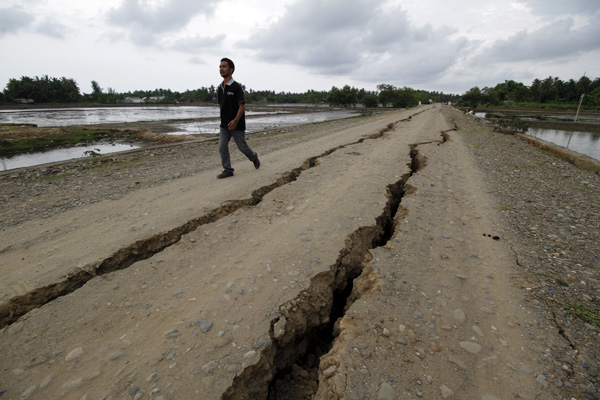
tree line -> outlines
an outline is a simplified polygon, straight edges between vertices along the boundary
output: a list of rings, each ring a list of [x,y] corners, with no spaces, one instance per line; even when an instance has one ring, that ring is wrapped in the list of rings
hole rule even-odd
[[[461,95],[432,91],[417,90],[407,87],[398,87],[388,84],[379,84],[376,91],[368,91],[346,85],[340,88],[334,86],[330,91],[309,90],[303,93],[279,92],[264,90],[257,91],[245,88],[246,102],[255,104],[268,103],[291,103],[328,104],[341,107],[347,107],[361,104],[367,107],[395,107],[402,108],[416,105],[420,103],[439,102],[458,104],[468,107],[487,106],[495,106],[532,103],[537,104],[570,105],[577,104],[585,93],[583,105],[594,106],[600,105],[600,77],[593,80],[583,75],[579,80],[563,81],[556,77],[549,77],[543,80],[535,79],[530,86],[512,80],[508,80],[493,87],[474,87]],[[205,87],[179,92],[168,89],[138,90],[118,94],[113,88],[103,89],[97,81],[91,81],[92,93],[82,94],[76,81],[66,77],[56,78],[45,75],[41,77],[10,79],[6,87],[0,94],[0,103],[13,103],[31,100],[36,103],[84,103],[117,104],[134,98],[167,104],[188,103],[215,103],[217,95],[215,86]]]
[[[13,102],[20,98],[30,99],[37,103],[47,103],[78,102],[81,98],[80,90],[78,85],[75,80],[66,78],[52,78],[47,75],[43,75],[45,76],[32,78],[28,77],[23,77],[20,79],[10,79],[0,98],[1,102]]]
[[[0,93],[0,103],[12,103],[22,101],[21,99],[30,99],[36,103],[86,103],[117,104],[133,98],[144,99],[161,99],[152,101],[166,104],[189,103],[215,103],[217,95],[215,86],[205,87],[179,92],[168,89],[138,90],[131,92],[117,93],[113,88],[103,89],[97,81],[91,81],[92,92],[85,94],[80,93],[79,85],[72,79],[62,78],[51,78],[46,75],[41,77],[23,77],[19,79],[10,79],[4,91]],[[406,88],[398,88],[388,84],[382,84],[377,87],[379,91],[368,91],[346,85],[341,88],[334,87],[329,91],[321,91],[309,90],[303,93],[281,92],[262,90],[245,89],[245,98],[248,103],[261,104],[294,104],[298,103],[319,104],[330,104],[334,106],[347,107],[362,104],[367,107],[376,107],[380,104],[384,106],[399,107],[405,107],[415,105],[419,102],[445,102],[458,100],[461,96],[453,94],[445,94],[441,92],[430,92]]]
[[[572,79],[565,81],[551,76],[542,80],[536,78],[530,86],[512,80],[508,80],[493,87],[485,87],[481,89],[477,86],[470,89],[461,96],[461,104],[471,107],[484,106],[496,106],[504,104],[529,104],[534,103],[540,105],[574,105],[579,103],[583,96],[583,106],[600,106],[600,78],[591,79],[585,76],[576,81]]]

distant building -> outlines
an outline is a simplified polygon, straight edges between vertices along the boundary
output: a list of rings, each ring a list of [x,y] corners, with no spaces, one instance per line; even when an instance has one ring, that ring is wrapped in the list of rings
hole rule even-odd
[[[133,104],[143,103],[144,101],[145,100],[140,97],[124,97],[126,98],[121,101],[124,103],[135,103]]]
[[[123,99],[118,101],[121,103],[137,104],[150,103],[155,103],[159,102],[163,100],[165,96],[150,96],[152,97],[147,97],[143,98],[139,97],[126,97]]]
[[[152,96],[144,99],[147,103],[148,102],[154,103],[159,102],[163,100],[165,96]]]
[[[15,100],[17,101],[15,102],[22,104],[33,104],[34,102],[34,100],[32,99],[19,98]]]

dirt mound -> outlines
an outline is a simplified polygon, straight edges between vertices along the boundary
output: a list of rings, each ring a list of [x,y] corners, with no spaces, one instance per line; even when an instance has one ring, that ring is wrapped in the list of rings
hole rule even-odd
[[[135,131],[135,136],[140,140],[144,142],[162,144],[177,143],[193,139],[193,136],[189,135],[172,135],[152,132],[150,131]]]
[[[46,127],[42,128],[35,125],[25,124],[23,125],[0,125],[0,140],[16,140],[24,138],[46,137],[53,135],[66,133],[66,129],[61,127]]]

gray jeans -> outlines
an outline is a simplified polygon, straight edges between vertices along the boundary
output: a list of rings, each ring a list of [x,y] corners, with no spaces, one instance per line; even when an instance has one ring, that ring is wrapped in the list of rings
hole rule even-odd
[[[221,158],[223,169],[233,172],[234,170],[231,166],[229,148],[228,146],[232,136],[238,148],[250,161],[254,161],[257,157],[257,153],[252,150],[247,143],[245,137],[245,131],[237,130],[231,131],[225,128],[220,128],[219,139],[219,151]]]

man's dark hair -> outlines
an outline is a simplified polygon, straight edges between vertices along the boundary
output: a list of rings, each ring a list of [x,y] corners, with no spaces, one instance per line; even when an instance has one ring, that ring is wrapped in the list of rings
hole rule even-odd
[[[222,58],[221,61],[222,63],[223,61],[228,63],[229,67],[233,70],[235,70],[235,66],[233,61],[231,59],[227,58]]]

